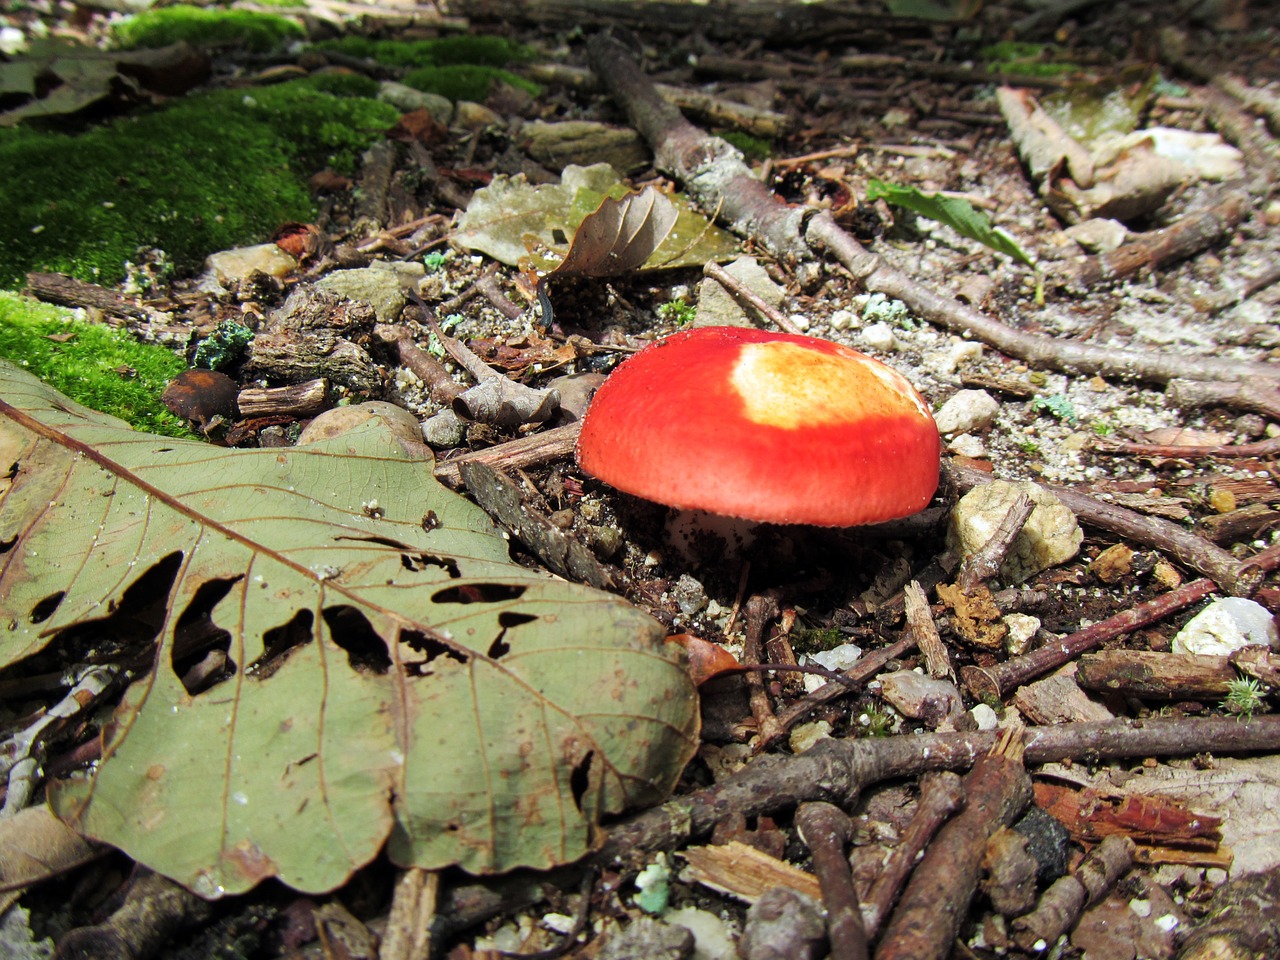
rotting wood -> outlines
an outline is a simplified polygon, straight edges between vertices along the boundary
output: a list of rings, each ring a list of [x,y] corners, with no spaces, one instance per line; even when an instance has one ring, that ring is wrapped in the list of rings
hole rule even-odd
[[[964,780],[966,807],[940,829],[933,842],[929,845],[886,926],[875,954],[876,960],[942,960],[950,955],[951,947],[977,888],[988,839],[1001,828],[1009,826],[1031,803],[1032,784],[1023,762],[1023,742],[1019,731],[1006,730],[991,750],[978,757]]]
[[[906,629],[914,638],[917,646],[924,658],[928,676],[955,681],[956,675],[946,646],[939,634],[924,590],[918,581],[912,580],[904,587],[902,592],[907,623]]]
[[[27,274],[27,292],[42,301],[72,308],[85,308],[96,309],[109,316],[139,320],[150,320],[152,315],[147,308],[115,291],[59,273],[33,272]]]
[[[282,387],[245,387],[238,392],[237,404],[242,418],[247,419],[262,417],[285,416],[300,420],[315,416],[329,407],[329,385],[325,379],[320,378]]]
[[[1112,693],[1146,699],[1174,700],[1219,699],[1227,694],[1230,683],[1239,677],[1230,657],[1135,650],[1111,650],[1082,656],[1078,660],[1076,673],[1078,682],[1083,688],[1102,693]]]

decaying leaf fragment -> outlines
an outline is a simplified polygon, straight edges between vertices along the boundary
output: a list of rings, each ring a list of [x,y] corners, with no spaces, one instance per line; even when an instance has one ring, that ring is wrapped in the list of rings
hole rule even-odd
[[[578,858],[593,846],[600,816],[665,796],[696,745],[696,695],[677,651],[662,642],[662,626],[619,599],[513,565],[488,516],[434,481],[430,462],[414,458],[376,423],[340,437],[292,449],[230,450],[132,432],[121,422],[81,407],[14,367],[0,363],[0,446],[7,475],[0,500],[0,668],[86,631],[109,637],[121,628],[113,612],[153,614],[154,637],[135,639],[131,655],[150,659],[103,733],[103,760],[93,771],[49,786],[52,810],[87,837],[107,842],[207,897],[239,892],[272,875],[305,892],[332,890],[386,846],[395,863],[434,869],[455,863],[474,873],[549,866]],[[227,668],[202,687],[185,686],[187,660],[220,650]]]

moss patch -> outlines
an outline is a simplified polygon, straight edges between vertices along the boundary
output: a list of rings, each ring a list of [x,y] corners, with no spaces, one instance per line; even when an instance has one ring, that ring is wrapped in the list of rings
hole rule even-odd
[[[163,47],[182,40],[198,48],[230,47],[255,53],[267,53],[294,39],[302,39],[305,33],[299,24],[282,16],[248,11],[198,7],[180,4],[146,11],[119,22],[112,30],[116,45],[125,49]]]
[[[54,270],[99,283],[119,282],[140,248],[162,248],[179,270],[192,270],[211,252],[263,239],[284,221],[311,219],[315,210],[304,185],[305,177],[326,166],[348,173],[354,171],[359,152],[397,119],[400,113],[387,104],[365,99],[342,99],[320,91],[309,79],[272,87],[216,91],[175,102],[164,109],[124,119],[77,136],[22,128],[0,130],[0,169],[7,171],[5,189],[0,192],[0,287],[15,287],[29,270]]]
[[[185,424],[160,404],[160,397],[168,381],[188,366],[180,357],[159,346],[139,343],[123,333],[73,320],[72,311],[36,302],[11,293],[0,292],[0,357],[17,364],[81,404],[121,418],[139,430],[175,437],[192,437]]]
[[[505,67],[528,60],[532,55],[530,49],[520,44],[498,37],[469,35],[420,41],[375,40],[367,37],[348,36],[315,44],[316,49],[329,50],[377,62],[384,65],[410,68],[464,64],[494,67]]]
[[[424,67],[413,70],[406,74],[402,82],[411,87],[427,92],[438,94],[454,101],[464,100],[480,102],[486,99],[497,80],[536,95],[542,91],[539,85],[502,69],[484,66],[466,65],[445,65],[447,66]]]

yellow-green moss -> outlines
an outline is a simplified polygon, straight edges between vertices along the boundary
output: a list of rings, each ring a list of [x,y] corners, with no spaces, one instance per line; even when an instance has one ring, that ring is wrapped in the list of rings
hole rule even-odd
[[[17,286],[30,270],[53,270],[105,284],[120,280],[140,248],[162,248],[180,271],[191,271],[211,252],[264,239],[284,221],[310,219],[315,211],[304,184],[306,177],[327,166],[353,173],[360,151],[398,118],[398,111],[385,103],[357,98],[344,99],[319,91],[311,80],[300,80],[272,87],[216,91],[179,100],[162,109],[119,120],[77,136],[22,128],[0,130],[0,169],[6,171],[5,189],[0,190],[0,288]]]
[[[115,45],[125,49],[161,47],[183,41],[200,48],[228,47],[255,53],[267,53],[292,40],[304,38],[304,30],[296,22],[277,15],[246,11],[201,7],[180,4],[142,12],[119,22],[112,28]]]
[[[74,320],[72,311],[43,304],[12,293],[0,292],[0,356],[18,365],[81,404],[125,420],[139,430],[170,436],[192,436],[184,423],[160,404],[160,397],[168,381],[186,368],[186,363],[170,351],[155,345],[141,344],[124,333]]]
[[[487,66],[469,65],[445,65],[419,68],[410,71],[403,79],[403,83],[420,90],[440,95],[452,100],[482,101],[487,98],[495,81],[500,81],[536,95],[542,91],[539,85],[502,69]]]
[[[763,160],[771,156],[772,150],[769,141],[742,131],[735,131],[722,132],[721,137],[741,151],[747,160]]]
[[[314,45],[318,49],[339,52],[346,55],[374,61],[387,66],[416,67],[455,65],[461,64],[496,67],[505,67],[528,60],[532,54],[528,47],[500,37],[475,35],[417,41],[375,40],[367,37],[349,36],[320,42]]]

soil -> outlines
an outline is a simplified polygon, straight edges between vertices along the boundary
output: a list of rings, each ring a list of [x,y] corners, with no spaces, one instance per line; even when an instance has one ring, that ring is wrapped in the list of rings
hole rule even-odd
[[[1280,252],[1277,133],[1222,90],[1222,77],[1238,78],[1272,99],[1280,96],[1280,10],[1267,3],[1095,5],[1026,24],[1031,5],[993,3],[950,25],[869,14],[822,37],[797,29],[756,36],[745,13],[674,33],[637,3],[628,15],[649,78],[780,113],[790,125],[753,167],[784,201],[827,211],[870,250],[923,288],[968,305],[1021,332],[1167,356],[1274,362]],[[1163,377],[1136,380],[1013,355],[910,310],[893,314],[829,254],[801,262],[772,255],[758,236],[742,241],[784,292],[783,313],[807,332],[872,354],[906,375],[936,410],[962,389],[985,389],[1000,405],[966,440],[944,437],[946,460],[997,478],[1054,484],[1173,523],[1243,560],[1268,550],[1279,513],[1238,511],[1280,502],[1272,439],[1280,435],[1280,403],[1182,403]],[[562,458],[524,468],[526,505],[620,571],[619,589],[671,629],[770,663],[836,639],[875,652],[902,637],[904,583],[955,580],[945,530],[966,482],[947,472],[931,509],[915,519],[874,531],[765,527],[741,554],[710,534],[685,556],[665,538],[666,508],[617,493]],[[1128,220],[1129,237],[1172,227],[1235,196],[1244,210],[1228,231],[1177,259],[1145,263],[1122,279],[1076,284],[1069,278],[1085,251],[1067,235],[1013,144],[989,78],[957,79],[991,43],[1009,39],[1049,45],[1068,71],[1009,79],[1046,97],[1083,79],[1130,93],[1156,72],[1161,78],[1141,110],[1141,126],[1220,132],[1243,150],[1242,175],[1224,183],[1187,177],[1147,212]],[[166,310],[172,329],[132,322],[142,336],[200,341],[220,320],[264,317],[355,249],[359,259],[409,260],[449,248],[450,224],[477,187],[499,174],[551,179],[558,174],[522,152],[521,123],[585,118],[625,126],[624,112],[602,92],[551,82],[537,98],[503,87],[487,103],[499,122],[441,139],[397,143],[382,222],[358,220],[356,191],[327,192],[314,230],[323,251],[282,282],[258,278],[212,296],[187,277],[145,293],[146,304]],[[531,387],[572,369],[605,373],[629,352],[678,329],[666,304],[696,301],[700,269],[556,282],[554,325],[544,329],[532,290],[513,270],[457,250],[428,276],[427,306],[462,317],[450,333]],[[1020,583],[987,578],[997,613],[1036,617],[1036,647],[1165,595],[1204,574],[1169,544],[1085,522],[1079,552]],[[367,941],[336,947],[337,929],[385,931],[395,871],[378,862],[331,897],[306,900],[272,884],[198,919],[157,956],[373,956]],[[537,878],[542,896],[529,895],[528,878],[508,879],[488,910],[469,903],[481,884],[446,872],[442,911],[473,922],[441,925],[435,955],[465,958],[504,948],[530,954],[553,947],[583,901],[573,872]],[[1151,842],[1150,863],[1128,875],[1106,906],[1157,899],[1190,930],[1230,856],[1176,832]],[[475,1],[449,8],[475,31],[505,34],[537,50],[537,61],[586,68],[585,38],[610,5],[512,3],[499,19]],[[766,717],[748,704],[750,673],[715,678],[704,687],[704,749],[686,772],[679,795],[710,786],[739,764]],[[852,695],[820,705],[801,722],[823,721],[834,738],[973,729],[984,724],[971,689],[957,687],[961,710],[903,718],[865,681]],[[967,195],[1040,263],[1040,274],[932,220],[865,197],[871,180]],[[640,917],[632,867],[609,863],[589,879],[590,921],[565,947],[565,956],[659,956],[609,946]],[[872,877],[883,851],[903,835],[916,808],[917,785],[891,780],[850,803],[856,882]],[[78,873],[74,917],[51,912],[62,892],[37,891],[23,901],[49,929],[86,924],[118,903],[130,864],[118,854]],[[941,956],[1029,956],[987,895],[957,901],[966,918]],[[785,804],[771,814],[725,818],[715,842],[739,839],[810,871],[816,866]],[[745,924],[743,899],[685,879],[672,879],[671,902],[713,928],[698,955],[713,956],[716,935],[735,936]],[[364,398],[390,400],[423,419],[443,407],[383,342],[363,338],[383,386]],[[932,619],[954,668],[993,667],[1014,654],[979,644],[960,622],[963,611],[930,592]],[[1116,718],[1203,718],[1221,714],[1221,696],[1156,699],[1094,692]],[[1096,917],[1057,956],[1125,956],[1125,945],[1143,936],[1144,956],[1173,956],[1176,938],[1147,925],[1122,937],[1101,935]],[[1105,640],[1109,650],[1162,652],[1202,602]],[[541,427],[468,424],[463,445],[436,453],[440,460],[539,433]],[[1087,762],[1038,768],[1037,782],[1117,783],[1142,774],[1122,761],[1096,778]],[[304,417],[240,424],[232,439],[243,446],[286,442]],[[782,671],[764,674],[763,695],[777,715],[803,695],[803,680]],[[752,648],[747,599],[764,594],[778,606]],[[372,18],[371,28],[403,39],[433,34],[435,26]],[[1259,444],[1257,454],[1179,454],[1178,444]],[[576,342],[578,359],[547,373],[529,359]],[[1270,573],[1250,595],[1272,612],[1280,611],[1280,585]],[[424,348],[430,335],[411,303],[400,322]],[[1199,796],[1182,802],[1196,814],[1239,816]],[[1182,30],[1188,57],[1174,58],[1160,31]],[[908,672],[926,663],[913,649],[886,665]],[[633,172],[633,183],[669,182],[669,169]],[[769,752],[790,758],[801,744],[782,735]],[[1020,713],[1010,689],[996,706],[1008,719]],[[1258,863],[1274,872],[1280,855],[1271,840]],[[316,913],[320,901],[341,901],[346,917]],[[543,563],[528,547],[513,544],[521,563]],[[863,67],[855,57],[875,54],[898,59]],[[1116,452],[1121,442],[1153,444],[1147,451]],[[1265,715],[1275,704],[1265,696],[1252,712]],[[1091,844],[1073,845],[1072,867]],[[232,368],[248,387],[260,378]],[[1132,551],[1114,566],[1116,544]],[[472,382],[450,362],[457,383]]]

